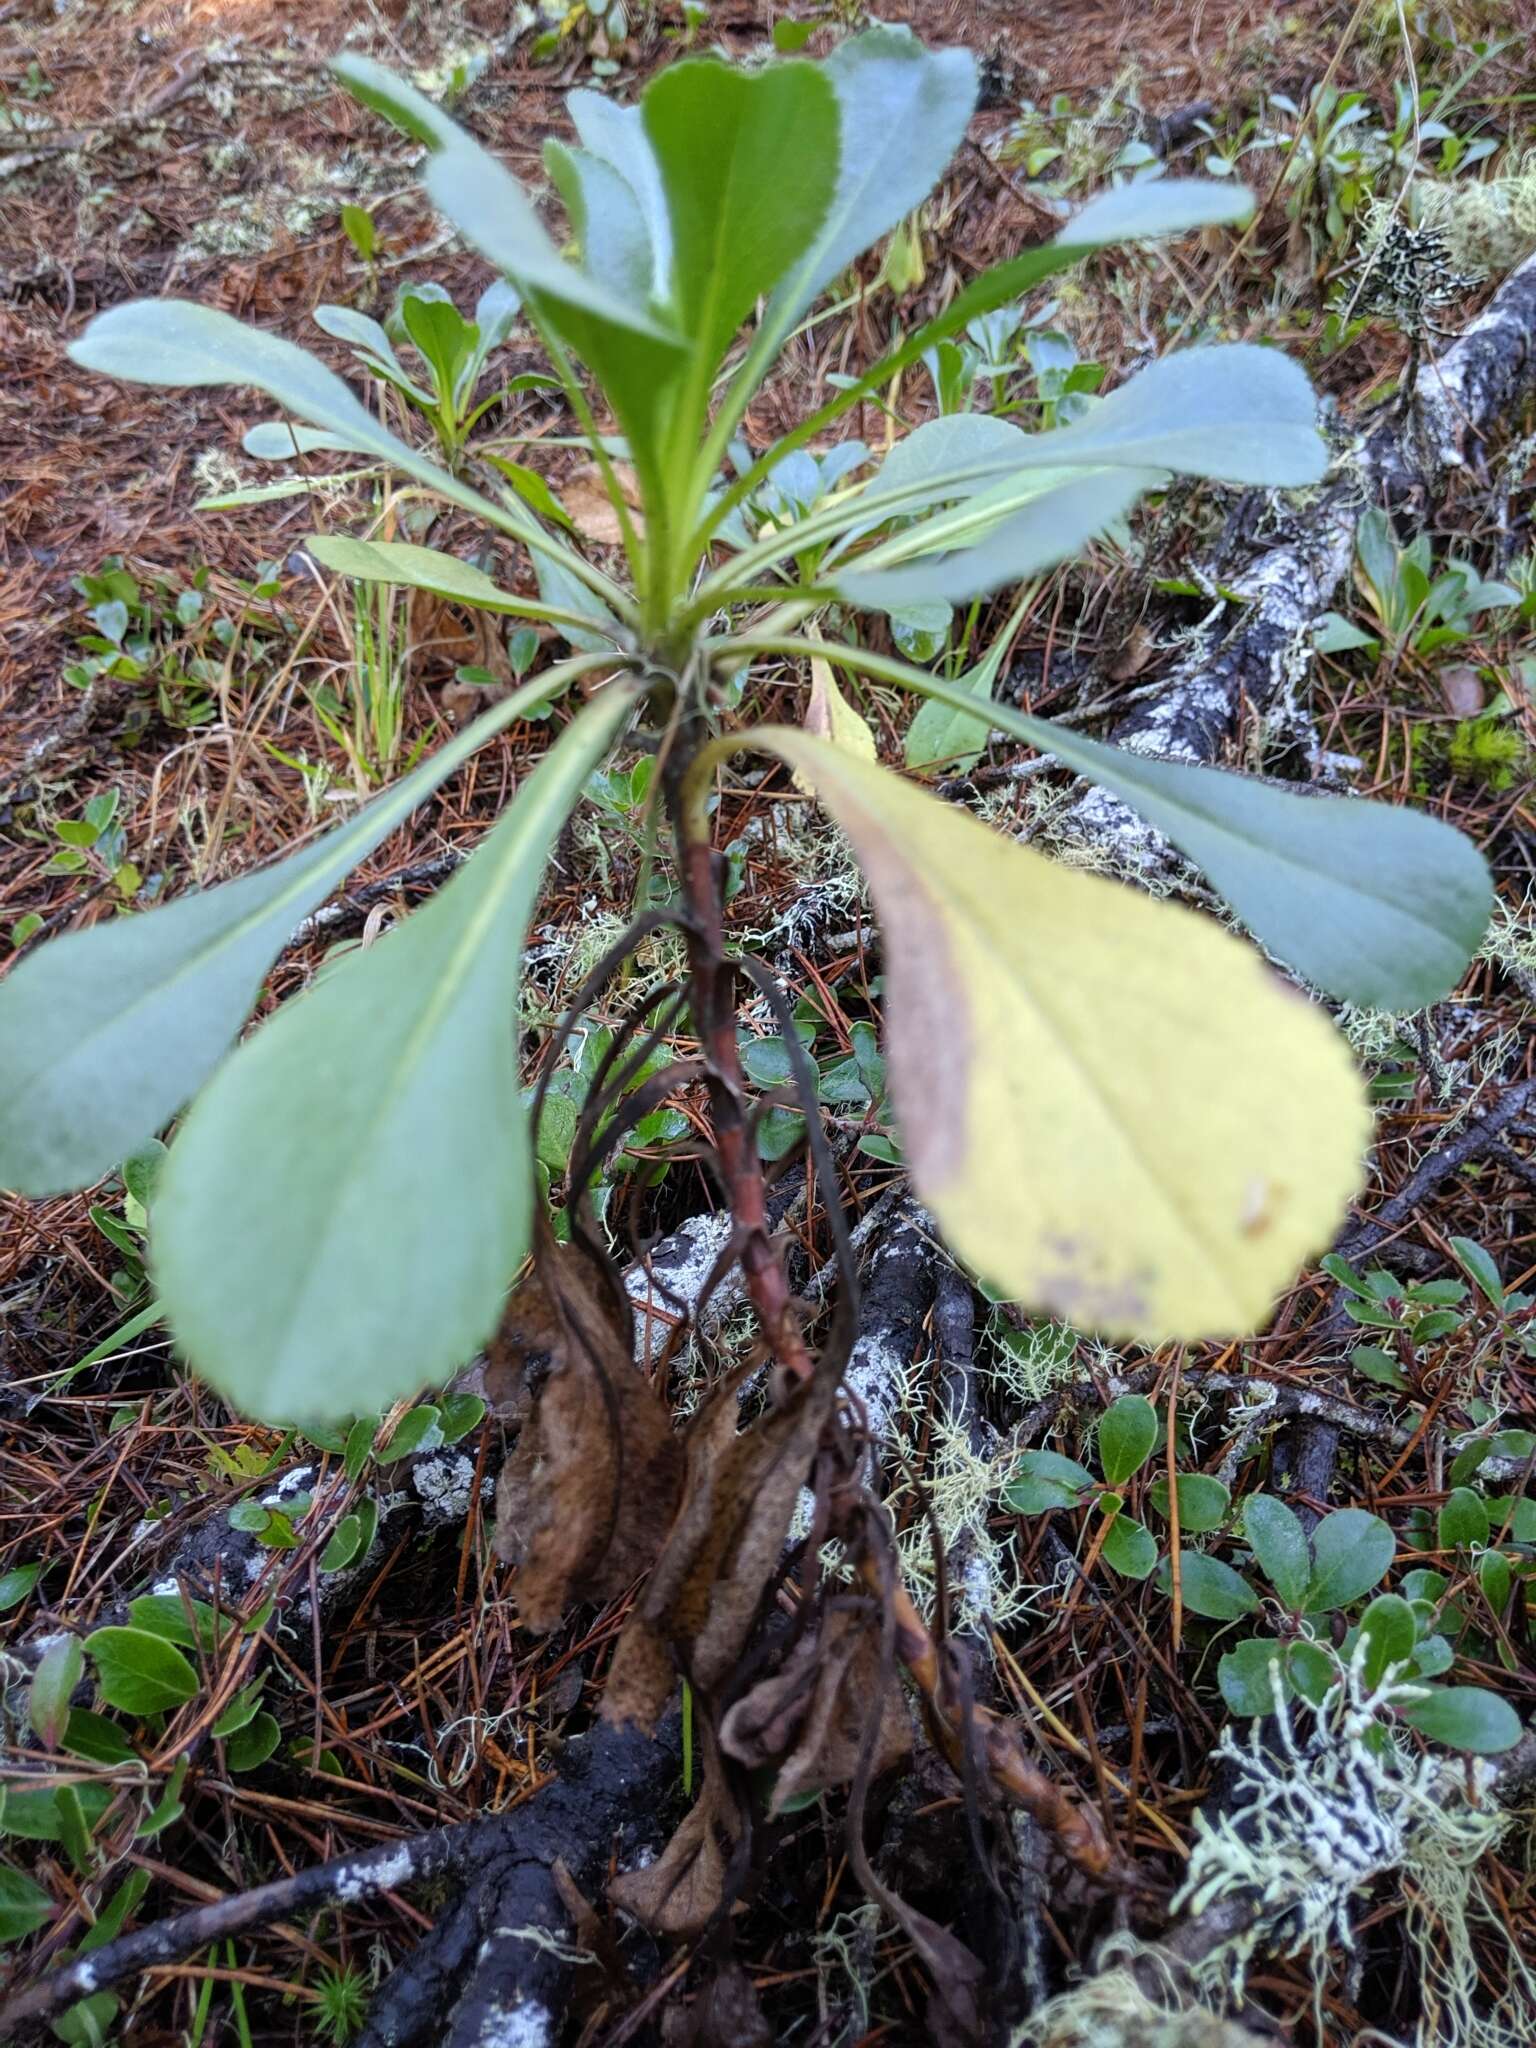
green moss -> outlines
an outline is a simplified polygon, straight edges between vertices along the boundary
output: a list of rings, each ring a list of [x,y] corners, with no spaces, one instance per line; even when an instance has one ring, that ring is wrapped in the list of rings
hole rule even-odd
[[[1461,779],[1479,781],[1498,793],[1509,789],[1528,772],[1528,750],[1517,728],[1501,719],[1484,716],[1458,722],[1447,747],[1446,758],[1451,772]]]

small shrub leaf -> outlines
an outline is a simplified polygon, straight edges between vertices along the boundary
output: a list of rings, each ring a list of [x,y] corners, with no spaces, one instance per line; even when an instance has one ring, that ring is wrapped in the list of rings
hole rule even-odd
[[[1244,1531],[1260,1568],[1286,1606],[1299,1612],[1305,1598],[1311,1574],[1311,1553],[1304,1528],[1292,1509],[1270,1496],[1258,1494],[1247,1497],[1243,1510]]]
[[[84,1643],[95,1665],[101,1696],[109,1706],[139,1716],[171,1710],[196,1697],[200,1685],[196,1671],[181,1651],[157,1634],[131,1627],[109,1626],[94,1631]]]
[[[1382,1594],[1372,1601],[1361,1619],[1360,1630],[1365,1643],[1364,1676],[1367,1687],[1372,1688],[1380,1684],[1390,1666],[1407,1664],[1412,1659],[1417,1639],[1417,1621],[1411,1604],[1396,1594]]]
[[[44,1652],[33,1677],[28,1700],[29,1724],[47,1749],[58,1749],[65,1733],[70,1713],[70,1698],[84,1671],[84,1651],[79,1638],[66,1633],[53,1641]]]
[[[1431,1688],[1429,1696],[1404,1708],[1405,1720],[1429,1739],[1455,1749],[1477,1754],[1497,1754],[1514,1747],[1522,1735],[1521,1719],[1509,1703],[1486,1689],[1474,1687]]]
[[[1328,1515],[1312,1533],[1313,1569],[1303,1609],[1309,1613],[1332,1611],[1347,1606],[1373,1589],[1389,1569],[1397,1548],[1393,1532],[1386,1522],[1364,1510],[1347,1509]]]
[[[1256,1592],[1239,1573],[1219,1559],[1200,1552],[1185,1550],[1180,1552],[1180,1585],[1183,1605],[1190,1612],[1215,1621],[1232,1621],[1255,1611],[1260,1604]],[[1160,1581],[1167,1591],[1172,1579],[1165,1562]]]
[[[1220,1527],[1230,1508],[1230,1493],[1222,1482],[1206,1474],[1176,1474],[1175,1482],[1181,1534],[1207,1534]],[[1170,1519],[1168,1481],[1160,1478],[1149,1488],[1148,1499],[1155,1511],[1166,1520]]]
[[[1100,1458],[1105,1479],[1113,1486],[1121,1486],[1141,1469],[1156,1443],[1158,1428],[1157,1412],[1150,1401],[1139,1395],[1125,1395],[1112,1402],[1101,1419],[1098,1440]]]

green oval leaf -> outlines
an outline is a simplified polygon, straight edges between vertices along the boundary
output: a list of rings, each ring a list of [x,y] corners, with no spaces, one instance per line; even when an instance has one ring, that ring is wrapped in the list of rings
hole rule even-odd
[[[76,1708],[69,1712],[62,1747],[71,1754],[100,1764],[115,1765],[132,1761],[135,1753],[118,1725],[107,1717],[91,1710]]]
[[[1523,1733],[1520,1718],[1506,1700],[1485,1689],[1473,1687],[1432,1688],[1429,1696],[1404,1708],[1404,1718],[1428,1739],[1459,1750],[1477,1754],[1498,1754],[1515,1746]]]
[[[1229,1491],[1221,1481],[1207,1475],[1179,1473],[1175,1481],[1181,1533],[1194,1534],[1209,1533],[1220,1527],[1226,1518],[1230,1505]],[[1147,1496],[1156,1513],[1169,1520],[1169,1489],[1166,1479],[1159,1479],[1149,1488]]]
[[[953,1245],[990,1283],[1072,1322],[1153,1340],[1246,1331],[1260,1325],[1306,1255],[1332,1234],[1358,1179],[1370,1122],[1352,1060],[1323,1015],[1277,986],[1254,954],[1206,919],[1047,860],[867,761],[802,733],[766,728],[749,737],[796,766],[847,833],[870,880],[887,947],[888,1081],[913,1179]],[[1262,1101],[1250,1086],[1256,1068],[1268,1077]]]
[[[1155,1446],[1158,1430],[1157,1410],[1144,1396],[1131,1394],[1120,1397],[1110,1404],[1101,1419],[1098,1440],[1100,1458],[1105,1479],[1113,1486],[1121,1486],[1139,1471]]]
[[[1313,1706],[1321,1706],[1328,1691],[1341,1680],[1338,1659],[1319,1642],[1302,1639],[1293,1641],[1288,1647],[1286,1665],[1288,1679],[1296,1692]]]
[[[27,1876],[6,1866],[0,1865],[0,1944],[24,1940],[52,1917],[54,1909],[51,1897]]]
[[[1119,1513],[1108,1528],[1100,1555],[1119,1575],[1138,1581],[1147,1578],[1155,1568],[1158,1560],[1157,1544],[1142,1523]]]
[[[1080,1464],[1060,1454],[1043,1450],[1026,1452],[1017,1461],[1012,1479],[1001,1495],[1003,1505],[1014,1513],[1035,1514],[1057,1508],[1077,1506],[1083,1493],[1094,1486],[1093,1475]]]
[[[417,1406],[401,1418],[388,1443],[376,1453],[378,1464],[384,1465],[421,1451],[429,1451],[440,1447],[444,1441],[439,1422],[439,1410],[435,1405],[427,1403]]]
[[[84,1643],[95,1665],[100,1692],[107,1705],[139,1716],[171,1710],[194,1698],[200,1688],[197,1673],[181,1651],[155,1633],[129,1627],[108,1626],[94,1631]]]
[[[1346,1509],[1325,1517],[1312,1535],[1313,1569],[1303,1611],[1313,1613],[1343,1608],[1373,1589],[1389,1569],[1395,1555],[1396,1540],[1388,1523],[1363,1510]]]
[[[39,1562],[13,1567],[0,1575],[0,1612],[20,1604],[31,1592],[43,1574],[46,1565]]]
[[[1466,1237],[1452,1237],[1449,1241],[1452,1250],[1460,1263],[1493,1307],[1501,1312],[1505,1304],[1504,1288],[1498,1265],[1489,1252],[1474,1240]]]
[[[1221,1657],[1218,1666],[1218,1683],[1223,1699],[1234,1714],[1251,1717],[1271,1712],[1290,1695],[1291,1687],[1287,1674],[1284,1646],[1271,1638],[1256,1638],[1243,1640]]]
[[[1257,1493],[1248,1497],[1243,1508],[1244,1531],[1259,1565],[1285,1606],[1299,1612],[1305,1599],[1312,1568],[1311,1554],[1304,1528],[1292,1509],[1272,1497]]]
[[[632,708],[629,693],[617,686],[593,699],[563,733],[475,855],[435,897],[375,945],[353,953],[255,1033],[224,1066],[186,1118],[163,1175],[156,1212],[152,1263],[167,1316],[192,1365],[240,1410],[278,1423],[333,1422],[382,1407],[448,1375],[488,1334],[527,1240],[532,1180],[528,1133],[518,1097],[516,1018],[523,937],[549,849],[587,778]]]
[[[1180,1554],[1180,1580],[1182,1603],[1187,1610],[1203,1617],[1219,1621],[1235,1620],[1255,1611],[1259,1605],[1258,1595],[1242,1576],[1220,1560],[1201,1552],[1182,1550]],[[1166,1591],[1171,1587],[1171,1576],[1165,1563],[1160,1581]]]
[[[59,1747],[66,1730],[70,1712],[70,1697],[84,1672],[84,1650],[78,1637],[67,1633],[53,1641],[44,1652],[33,1677],[28,1700],[28,1718],[30,1725],[45,1747],[51,1750]]]
[[[1450,1492],[1438,1515],[1438,1544],[1441,1549],[1450,1550],[1487,1545],[1490,1537],[1490,1518],[1487,1505],[1480,1493],[1471,1487],[1457,1486]]]
[[[278,1722],[270,1712],[263,1710],[255,1714],[251,1720],[228,1737],[227,1758],[230,1772],[246,1772],[257,1768],[275,1753],[281,1741],[281,1730]]]
[[[1056,237],[1057,244],[1075,248],[1090,248],[1108,243],[1163,237],[1201,227],[1246,221],[1255,208],[1252,194],[1240,185],[1184,177],[1126,183],[1101,193],[1080,210]]]
[[[1373,1689],[1381,1683],[1392,1665],[1407,1665],[1413,1657],[1418,1635],[1417,1617],[1411,1604],[1397,1595],[1383,1594],[1372,1601],[1361,1618],[1360,1633],[1366,1645],[1362,1672],[1367,1686]]]

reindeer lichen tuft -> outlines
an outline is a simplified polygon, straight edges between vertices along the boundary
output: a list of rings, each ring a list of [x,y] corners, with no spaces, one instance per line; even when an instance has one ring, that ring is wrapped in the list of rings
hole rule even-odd
[[[1536,2033],[1536,1980],[1517,1957],[1495,2008],[1480,2011],[1470,1922],[1498,1919],[1478,1880],[1477,1865],[1505,1833],[1511,1817],[1486,1800],[1488,1770],[1416,1750],[1393,1726],[1392,1711],[1425,1695],[1394,1666],[1374,1688],[1366,1683],[1363,1641],[1318,1710],[1312,1733],[1299,1738],[1288,1705],[1279,1703],[1272,1721],[1255,1720],[1240,1738],[1229,1724],[1215,1752],[1237,1781],[1230,1809],[1214,1819],[1197,1812],[1194,1848],[1172,1910],[1197,1915],[1227,1901],[1251,1901],[1253,1912],[1199,1966],[1195,1979],[1204,1996],[1235,2005],[1241,2000],[1250,1963],[1259,1952],[1305,1956],[1319,1997],[1336,1953],[1354,1955],[1357,1899],[1378,1877],[1402,1872],[1410,1943],[1437,1992],[1451,2030],[1427,2037],[1463,2048],[1517,2048]]]

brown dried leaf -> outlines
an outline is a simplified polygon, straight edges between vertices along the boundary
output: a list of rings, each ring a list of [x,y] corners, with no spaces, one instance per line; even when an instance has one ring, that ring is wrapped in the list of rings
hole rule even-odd
[[[623,530],[617,513],[610,499],[601,468],[595,462],[578,467],[561,487],[561,502],[574,525],[584,538],[599,545],[620,546],[623,541]],[[615,464],[614,471],[637,536],[643,539],[645,530],[637,476],[627,465]]]
[[[723,1384],[698,1412],[686,1441],[686,1472],[681,1505],[660,1556],[624,1633],[643,1631],[675,1646],[681,1667],[701,1694],[711,1695],[738,1660],[758,1612],[764,1589],[781,1559],[792,1513],[835,1396],[837,1372],[820,1371],[813,1380],[792,1386],[777,1405],[738,1434],[737,1376]]]
[[[659,1857],[646,1868],[621,1874],[610,1883],[609,1894],[614,1903],[640,1920],[653,1934],[687,1936],[699,1933],[722,1904],[731,1856],[740,1834],[740,1820],[717,1763],[706,1747],[704,1775],[699,1799],[681,1823]]]
[[[1156,637],[1144,621],[1139,620],[1132,625],[1120,654],[1107,670],[1110,679],[1117,682],[1129,681],[1147,667],[1157,651]]]
[[[503,1409],[531,1393],[532,1405],[514,1453],[498,1480],[494,1545],[498,1555],[519,1565],[516,1593],[521,1623],[535,1633],[551,1630],[576,1600],[601,1602],[615,1597],[653,1563],[676,1504],[682,1477],[682,1451],[663,1401],[634,1365],[628,1322],[591,1262],[578,1250],[545,1242],[539,1249],[536,1280],[512,1297],[486,1380]]]
[[[1476,717],[1484,708],[1487,700],[1485,688],[1479,670],[1470,663],[1446,666],[1439,671],[1439,680],[1447,707],[1456,717],[1464,719]]]
[[[819,1636],[802,1640],[782,1669],[753,1688],[729,1709],[721,1725],[720,1742],[724,1752],[755,1768],[784,1759],[773,1789],[771,1811],[777,1815],[799,1793],[846,1785],[856,1775],[872,1712],[880,1722],[871,1759],[876,1776],[904,1757],[912,1747],[912,1730],[902,1690],[892,1671],[882,1676],[877,1619],[872,1615],[840,1610],[830,1616]]]

